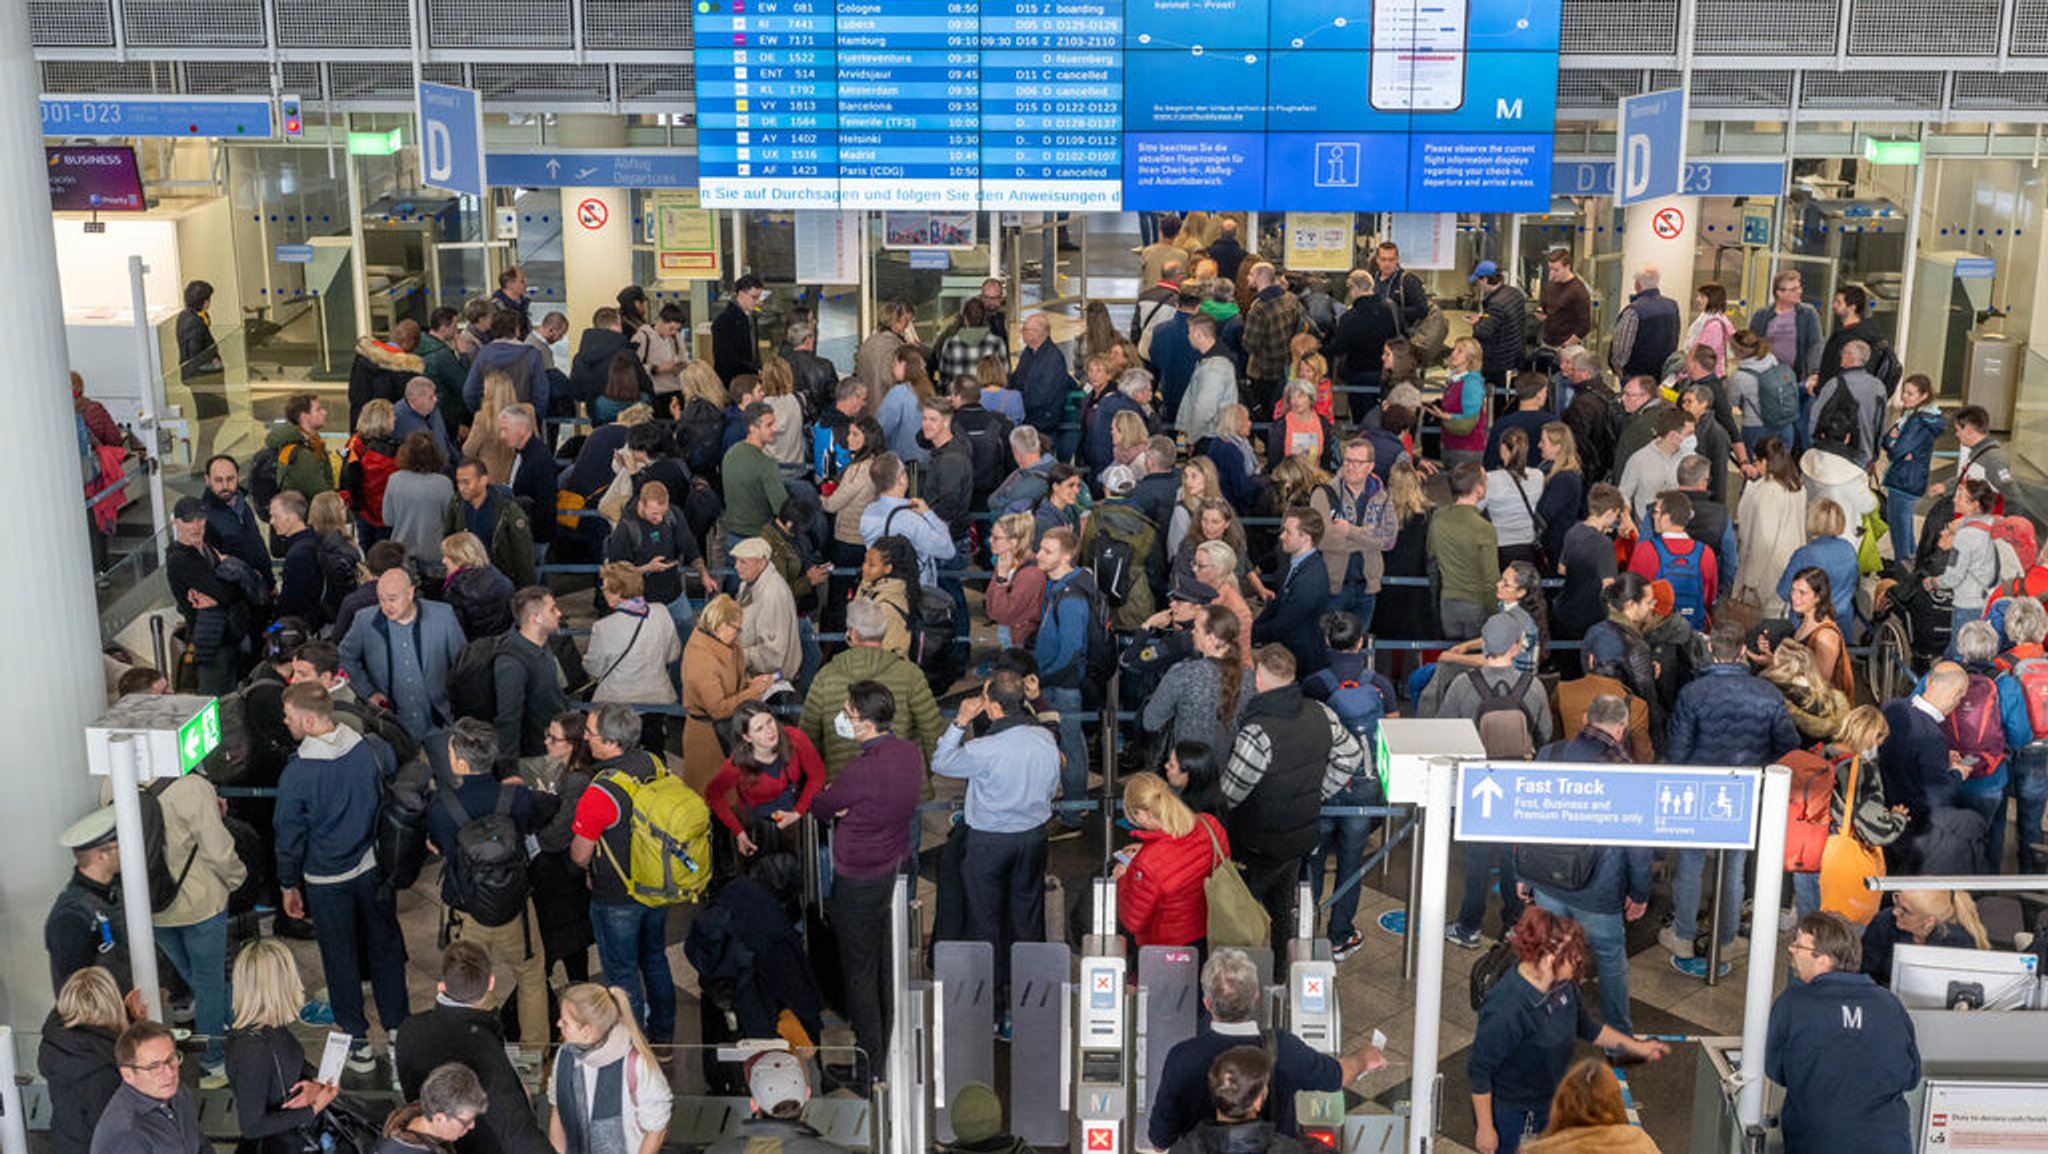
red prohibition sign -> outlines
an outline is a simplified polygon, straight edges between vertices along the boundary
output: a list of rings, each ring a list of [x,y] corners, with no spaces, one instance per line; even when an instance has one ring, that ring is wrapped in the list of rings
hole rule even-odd
[[[576,211],[578,222],[587,230],[598,230],[606,225],[608,218],[608,207],[600,200],[591,197],[578,203]]]
[[[1652,230],[1660,238],[1668,240],[1677,238],[1684,229],[1685,219],[1682,210],[1674,207],[1667,207],[1657,211],[1652,218]]]

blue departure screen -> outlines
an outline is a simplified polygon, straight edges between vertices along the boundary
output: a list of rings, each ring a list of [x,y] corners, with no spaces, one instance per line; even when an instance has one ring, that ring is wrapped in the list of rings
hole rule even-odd
[[[1539,211],[1548,208],[1561,0],[697,0],[694,26],[702,203],[712,207],[1069,210]]]

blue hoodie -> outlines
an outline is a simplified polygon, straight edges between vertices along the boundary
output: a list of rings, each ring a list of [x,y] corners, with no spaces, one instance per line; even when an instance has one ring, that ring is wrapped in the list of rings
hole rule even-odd
[[[285,888],[298,888],[307,883],[340,883],[376,869],[375,838],[383,780],[396,770],[394,753],[380,738],[362,736],[349,726],[338,724],[328,733],[304,738],[281,774],[275,819],[278,881]]]

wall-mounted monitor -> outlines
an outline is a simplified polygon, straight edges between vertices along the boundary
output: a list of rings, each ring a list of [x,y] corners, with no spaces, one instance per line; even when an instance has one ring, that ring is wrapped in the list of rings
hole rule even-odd
[[[134,149],[126,146],[95,146],[46,146],[47,171],[53,210],[63,212],[140,212],[146,209],[141,172]]]

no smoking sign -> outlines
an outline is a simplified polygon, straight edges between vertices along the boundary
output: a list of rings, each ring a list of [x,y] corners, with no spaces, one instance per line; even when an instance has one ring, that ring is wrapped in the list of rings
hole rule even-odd
[[[1654,212],[1651,222],[1652,231],[1660,238],[1667,240],[1675,239],[1681,235],[1685,226],[1685,218],[1682,210],[1675,207],[1665,207]]]
[[[595,231],[603,228],[608,220],[608,208],[604,202],[595,198],[588,198],[579,202],[576,208],[576,217],[580,225],[587,230]]]

